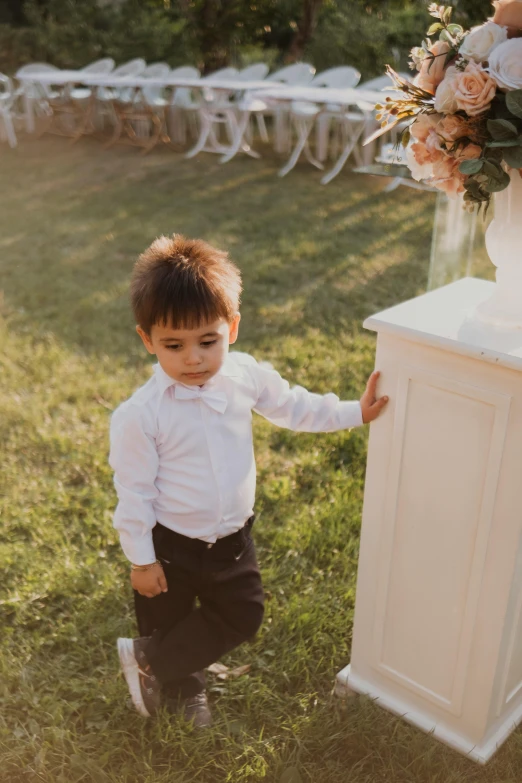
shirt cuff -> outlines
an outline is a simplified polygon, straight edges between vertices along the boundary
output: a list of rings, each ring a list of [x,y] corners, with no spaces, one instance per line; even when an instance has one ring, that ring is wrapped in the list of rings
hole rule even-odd
[[[128,560],[135,565],[146,565],[156,562],[156,556],[151,534],[137,539],[124,534],[120,534],[120,540],[123,551]]]
[[[359,401],[339,401],[338,416],[341,429],[348,429],[356,426],[360,426],[364,425],[361,406]]]

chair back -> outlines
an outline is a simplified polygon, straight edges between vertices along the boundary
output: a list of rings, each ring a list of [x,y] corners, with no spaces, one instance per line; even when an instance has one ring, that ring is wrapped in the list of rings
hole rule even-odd
[[[315,69],[312,65],[305,63],[295,63],[284,67],[268,76],[266,80],[270,82],[279,82],[291,85],[309,85],[315,75]]]
[[[97,74],[102,75],[111,73],[113,71],[115,63],[112,58],[102,58],[80,69],[82,73]]]
[[[264,63],[256,63],[241,69],[237,75],[237,78],[242,81],[251,81],[264,80],[268,73],[269,67]]]
[[[165,63],[158,62],[147,66],[141,75],[144,79],[151,78],[166,78],[171,72],[170,66]],[[161,97],[164,90],[164,85],[150,85],[142,88],[142,93],[147,103],[153,104]]]
[[[111,77],[138,76],[144,72],[146,68],[146,63],[144,59],[140,58],[135,58],[127,62],[116,67],[111,73]]]
[[[378,91],[382,91],[386,93],[386,95],[400,97],[400,91],[396,90],[390,77],[386,74],[385,74],[359,84],[357,89],[361,90]],[[410,76],[403,74],[404,78],[410,80]]]
[[[190,106],[192,102],[191,88],[187,87],[176,87],[172,97],[171,105],[176,106]],[[171,70],[171,76],[182,78],[192,78],[196,79],[200,77],[200,73],[199,70],[191,66],[182,66]]]
[[[230,79],[235,78],[238,74],[238,70],[234,67],[226,67],[221,69],[203,77],[206,81],[210,81],[218,79]]]
[[[311,82],[309,86],[318,87],[341,88],[353,88],[359,83],[361,76],[360,72],[350,65],[331,68],[316,75]]]
[[[21,76],[44,72],[55,71],[59,71],[60,69],[53,65],[45,63],[39,63],[37,62],[24,65],[18,69],[15,75],[17,79]],[[27,82],[22,82],[22,89],[25,94],[31,97],[36,98],[42,97],[49,98],[51,94],[51,86],[47,85]]]

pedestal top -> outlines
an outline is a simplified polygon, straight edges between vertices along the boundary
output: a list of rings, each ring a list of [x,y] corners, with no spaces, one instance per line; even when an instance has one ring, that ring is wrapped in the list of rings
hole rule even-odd
[[[478,304],[488,298],[494,290],[495,283],[468,277],[380,312],[366,319],[363,326],[376,332],[392,334],[408,340],[522,371],[522,329],[504,329],[483,324],[473,317],[474,310]]]

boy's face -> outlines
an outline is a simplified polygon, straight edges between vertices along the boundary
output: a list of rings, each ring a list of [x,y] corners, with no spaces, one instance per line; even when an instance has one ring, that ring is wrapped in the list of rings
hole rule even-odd
[[[136,329],[149,353],[155,354],[162,369],[172,378],[187,385],[203,385],[219,371],[228,353],[229,345],[235,342],[237,338],[240,317],[239,312],[230,324],[224,318],[193,329],[175,329],[171,327],[157,324],[152,326],[150,334],[145,333],[138,325]]]

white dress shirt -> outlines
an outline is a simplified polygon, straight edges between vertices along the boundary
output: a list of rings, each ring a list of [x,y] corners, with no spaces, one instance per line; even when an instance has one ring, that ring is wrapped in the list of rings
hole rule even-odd
[[[240,529],[253,512],[256,478],[251,417],[252,409],[276,425],[297,431],[330,432],[363,424],[360,402],[340,401],[335,394],[317,395],[299,386],[291,387],[276,371],[244,353],[229,353],[219,372],[201,387],[185,385],[170,378],[157,363],[150,380],[114,411],[110,431],[111,447],[109,461],[115,473],[114,479],[119,501],[114,516],[114,526],[119,531],[122,548],[128,559],[138,565],[151,563],[156,559],[151,532],[157,522],[178,533],[211,543]]]

